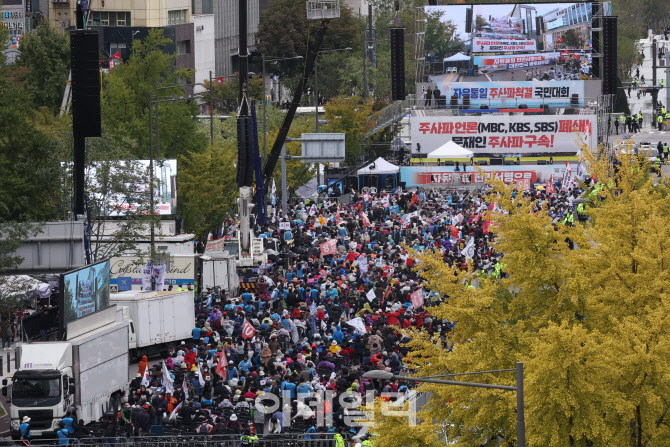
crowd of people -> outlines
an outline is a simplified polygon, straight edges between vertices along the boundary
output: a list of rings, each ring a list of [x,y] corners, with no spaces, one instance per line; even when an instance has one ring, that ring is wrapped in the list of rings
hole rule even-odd
[[[161,364],[150,367],[147,358],[142,359],[121,411],[109,420],[119,434],[142,436],[160,427],[176,427],[183,433],[236,435],[250,442],[264,434],[299,433],[306,439],[329,439],[339,447],[347,437],[355,437],[361,445],[372,445],[360,423],[356,407],[373,393],[394,393],[392,399],[401,399],[412,390],[412,380],[372,380],[362,377],[368,370],[385,370],[401,377],[409,373],[404,363],[408,338],[402,330],[412,327],[436,336],[447,350],[454,345],[449,335],[456,322],[436,319],[431,314],[431,307],[446,298],[430,290],[412,268],[415,261],[405,247],[438,252],[447,264],[465,269],[469,260],[481,273],[497,277],[505,273],[493,243],[495,237],[485,216],[491,205],[480,193],[422,190],[379,194],[353,193],[349,204],[298,202],[286,218],[257,229],[257,233],[278,250],[259,270],[256,291],[242,290],[239,296],[217,298],[205,292],[196,296],[196,321],[192,337]],[[541,190],[527,191],[559,221],[572,222],[572,200],[580,192],[572,189],[568,193],[548,194]]]

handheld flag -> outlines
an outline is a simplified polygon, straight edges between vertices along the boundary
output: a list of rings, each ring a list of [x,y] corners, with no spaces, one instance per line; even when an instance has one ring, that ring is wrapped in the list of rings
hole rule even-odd
[[[227,362],[227,358],[225,353],[226,352],[222,350],[219,355],[219,361],[216,367],[215,373],[219,374],[225,381],[227,378],[227,368],[226,370]]]
[[[418,289],[418,290],[411,294],[410,297],[414,309],[417,309],[423,306],[424,302],[423,289]]]
[[[320,244],[320,249],[321,253],[323,256],[332,255],[336,253],[337,249],[337,243],[336,239],[332,239],[322,244]]]
[[[166,393],[168,393],[172,394],[174,391],[174,387],[173,380],[168,370],[165,362],[163,362],[162,371],[163,369],[163,384],[165,387]]]
[[[418,198],[416,194],[417,193],[413,193],[412,198],[410,202],[410,208],[418,202]]]
[[[248,322],[249,321],[245,319],[242,328],[242,337],[245,339],[249,339],[253,337],[256,331],[252,324]]]
[[[199,383],[201,387],[204,387],[205,383],[205,379],[204,379],[200,364],[198,361],[197,373],[198,371],[198,377]]]
[[[141,383],[142,386],[148,387],[150,383],[149,378],[149,365],[147,364],[144,371],[143,376]]]

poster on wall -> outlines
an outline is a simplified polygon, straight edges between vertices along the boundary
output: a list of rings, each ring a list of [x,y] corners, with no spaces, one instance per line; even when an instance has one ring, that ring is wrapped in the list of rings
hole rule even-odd
[[[410,120],[411,127],[412,143],[415,147],[420,143],[422,153],[429,153],[450,141],[470,150],[477,156],[489,156],[495,154],[503,156],[541,156],[554,153],[575,155],[583,144],[593,151],[597,144],[596,115],[532,116],[500,115],[487,115],[477,117],[431,116],[412,116]]]

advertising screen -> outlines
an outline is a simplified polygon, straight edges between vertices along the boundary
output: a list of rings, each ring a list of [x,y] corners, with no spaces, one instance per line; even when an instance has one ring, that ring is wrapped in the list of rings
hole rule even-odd
[[[455,96],[461,101],[464,95],[470,95],[470,106],[486,105],[490,108],[503,107],[515,107],[521,104],[525,104],[530,107],[538,107],[542,105],[553,107],[584,106],[584,83],[580,81],[519,81],[517,82],[445,82],[440,84],[442,93],[448,98]],[[575,102],[571,103],[574,94]]]
[[[129,160],[130,161],[94,162],[88,166],[86,173],[86,184],[95,199],[100,205],[102,216],[124,216],[134,213],[148,213],[150,208],[149,191],[150,186],[149,165],[149,160]],[[154,214],[169,215],[176,213],[177,197],[177,159],[172,159],[154,161]]]
[[[463,4],[425,7],[426,13],[431,17],[438,13],[440,21],[447,25],[449,32],[448,39],[461,43],[465,53],[474,57],[474,64],[487,72],[507,70],[528,69],[545,65],[562,65],[561,74],[567,75],[578,74],[580,70],[589,72],[591,45],[591,27],[592,5],[588,3],[567,3],[499,3],[468,5]],[[466,15],[472,7],[471,32],[466,32]],[[427,41],[426,54],[432,54],[439,49],[439,44],[433,49]],[[506,58],[492,58],[495,56],[510,56]],[[543,53],[554,53],[549,56]]]
[[[498,115],[472,117],[436,116],[414,116],[410,119],[412,144],[416,147],[417,143],[421,145],[421,153],[429,153],[450,141],[472,151],[475,156],[497,154],[507,156],[526,155],[544,155],[553,153],[576,154],[580,149],[581,143],[593,150],[597,144],[596,115],[532,116]]]
[[[109,306],[110,290],[110,260],[105,260],[86,267],[66,273],[61,276],[61,288],[62,294],[61,309],[63,328],[70,322],[103,309]]]

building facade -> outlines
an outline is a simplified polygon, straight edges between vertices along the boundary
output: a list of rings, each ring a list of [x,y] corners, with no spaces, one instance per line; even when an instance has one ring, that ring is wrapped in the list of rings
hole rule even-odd
[[[213,10],[215,25],[215,42],[216,76],[223,77],[231,75],[237,71],[238,64],[239,26],[239,4],[238,0],[221,0],[214,3]],[[258,29],[260,15],[259,8],[259,0],[248,0],[247,31],[247,39],[249,52],[254,51],[256,44],[255,39],[255,35]]]
[[[91,9],[87,15],[88,19],[87,26],[136,27],[162,27],[183,24],[191,22],[191,2],[187,0],[102,0],[94,2],[89,2]],[[74,26],[75,20],[76,0],[52,0],[49,7],[49,17],[53,27],[59,28],[64,23],[69,23],[69,26]]]
[[[13,62],[16,58],[19,52],[19,45],[23,35],[29,31],[30,21],[26,18],[31,16],[32,10],[31,11],[32,3],[28,0],[27,6],[24,0],[0,0],[0,28],[7,30],[8,34],[8,47],[5,53],[8,62]]]
[[[204,83],[205,80],[209,82],[210,71],[214,77],[216,73],[215,56],[215,37],[214,14],[193,14],[194,38],[194,43],[195,83]],[[193,89],[195,94],[205,91],[204,85],[196,85]]]

